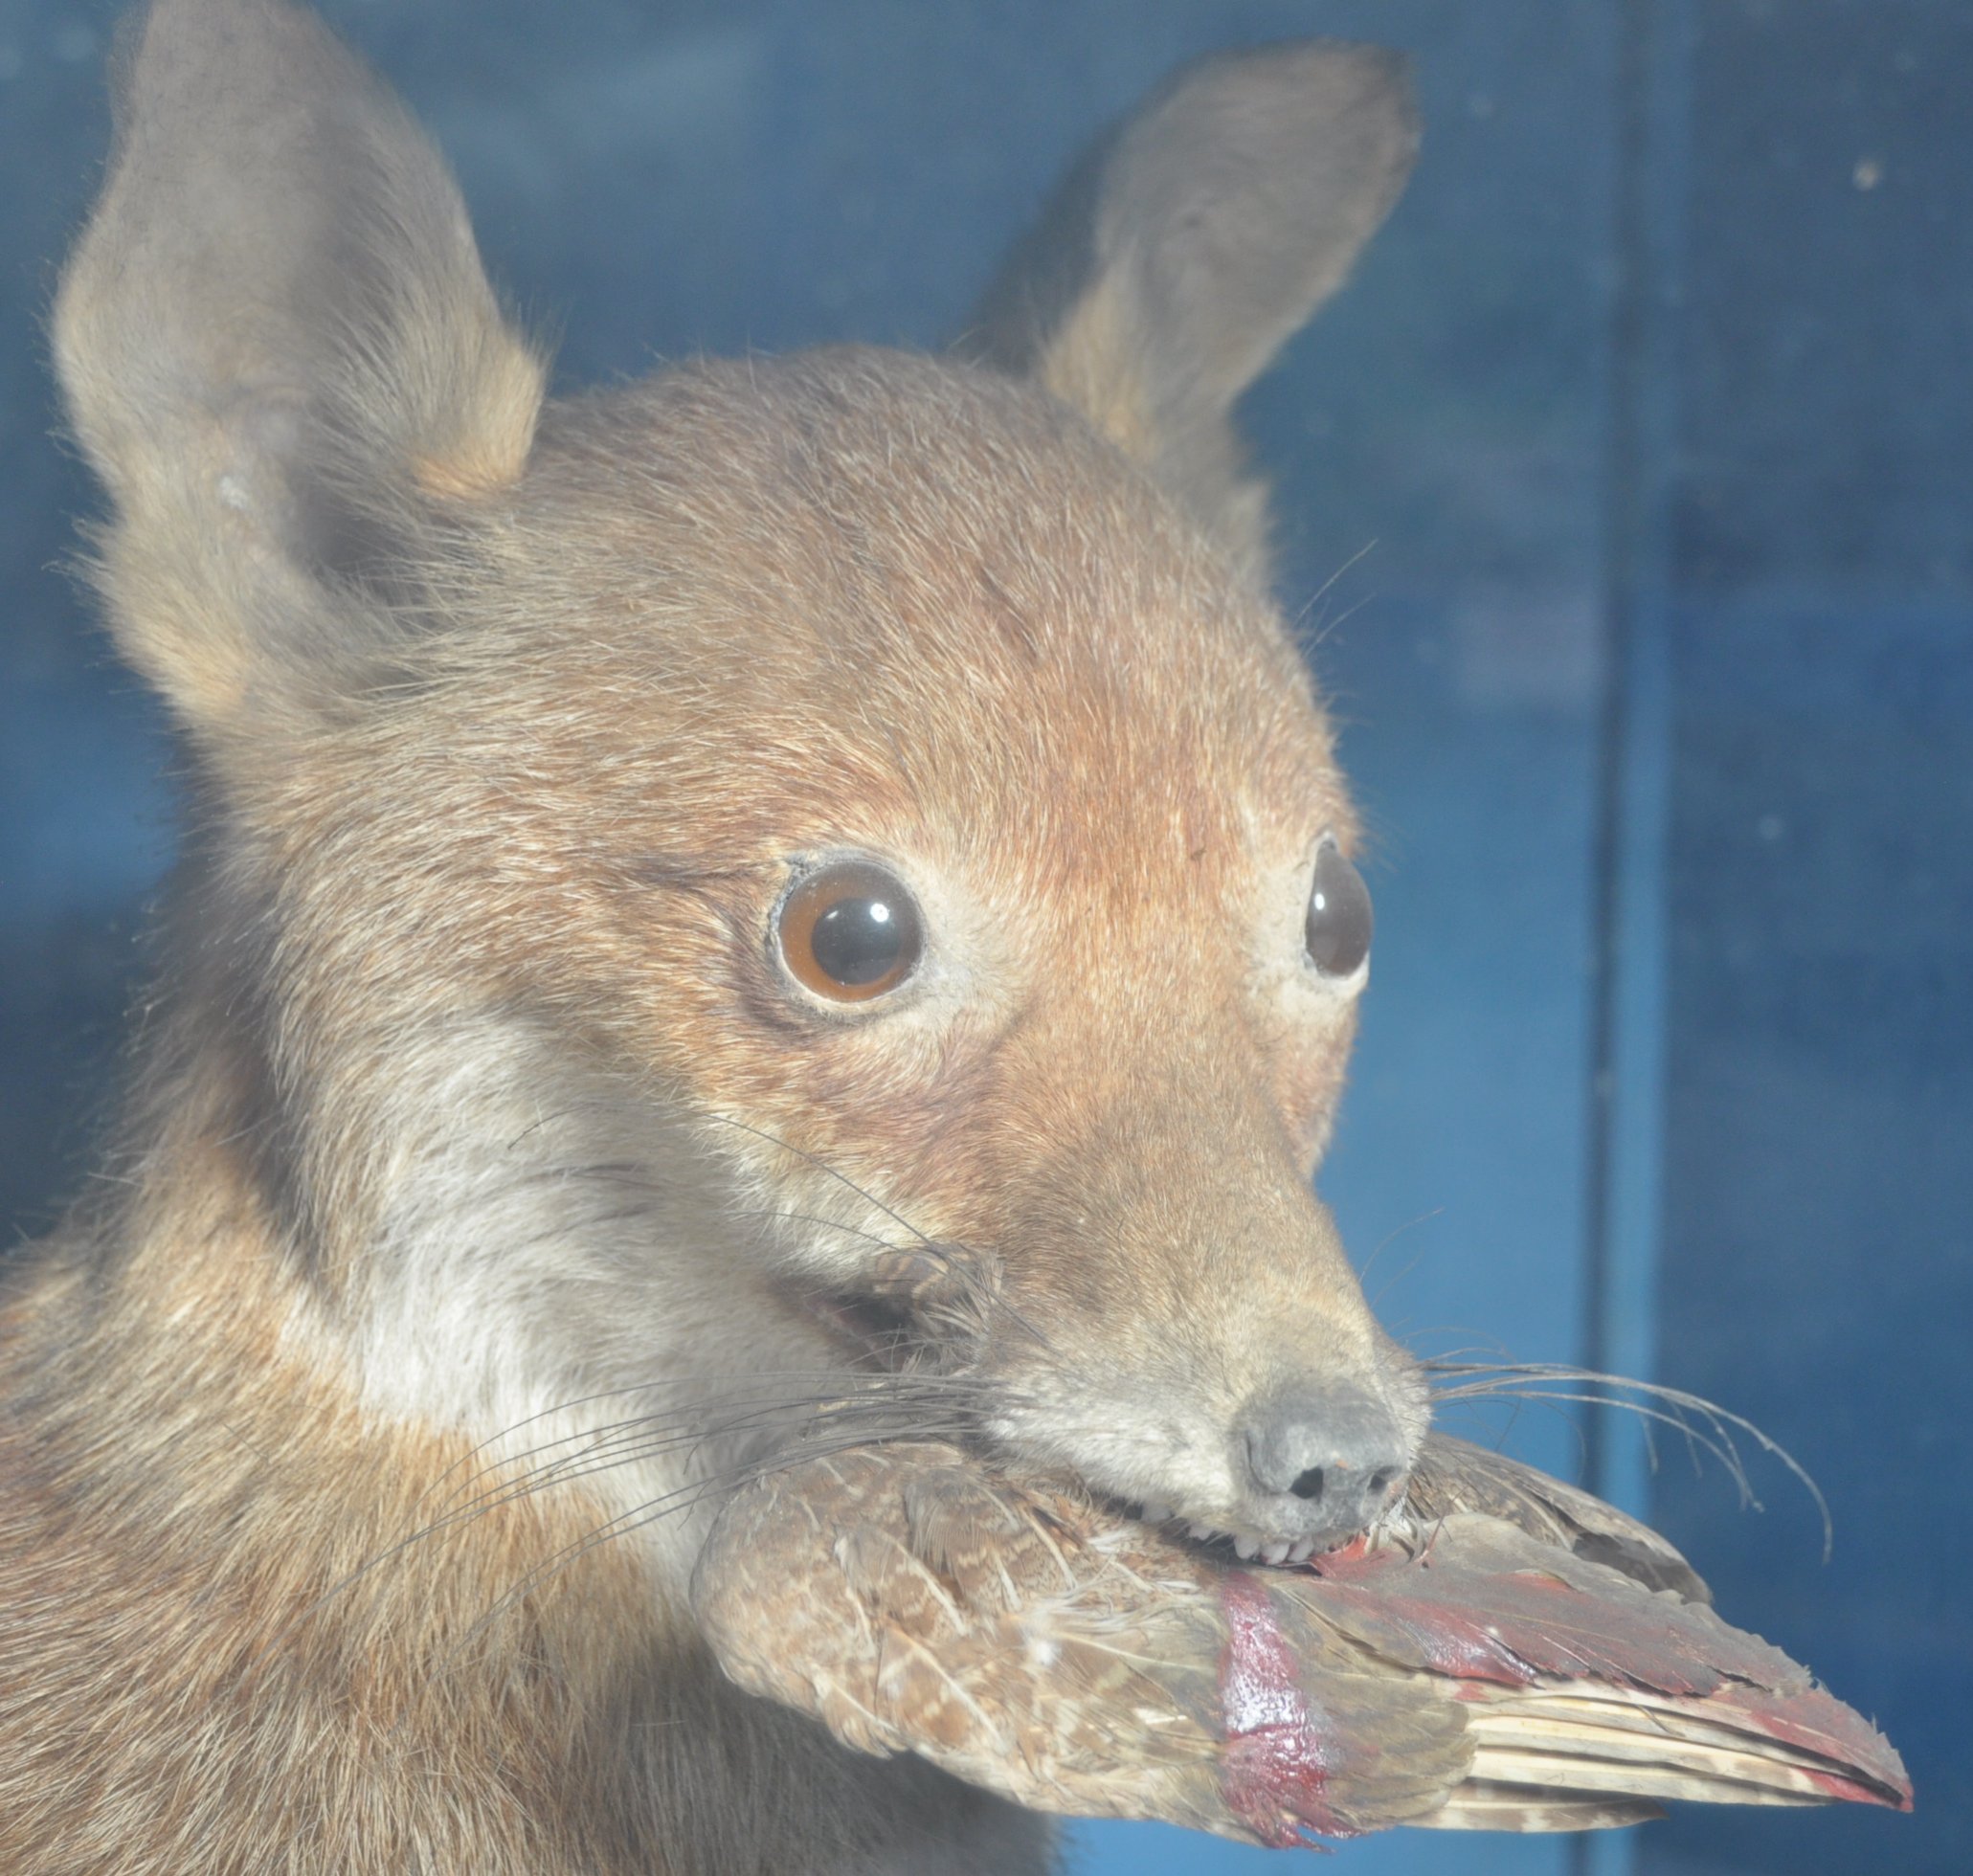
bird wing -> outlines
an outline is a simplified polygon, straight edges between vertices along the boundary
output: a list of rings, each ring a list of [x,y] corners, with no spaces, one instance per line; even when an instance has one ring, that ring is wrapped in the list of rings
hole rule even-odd
[[[1270,1593],[1306,1605],[1326,1637],[1344,1637],[1387,1668],[1418,1671],[1465,1710],[1475,1749],[1471,1776],[1425,1824],[1524,1828],[1578,1827],[1581,1808],[1619,1797],[1774,1804],[1852,1800],[1910,1808],[1910,1784],[1890,1743],[1780,1650],[1671,1591],[1654,1591],[1624,1571],[1536,1538],[1527,1530],[1482,1512],[1453,1511],[1435,1524],[1414,1550],[1395,1545],[1315,1559],[1312,1571],[1270,1580]]]
[[[1684,1556],[1657,1532],[1586,1491],[1482,1446],[1434,1431],[1427,1434],[1405,1496],[1412,1521],[1428,1524],[1452,1512],[1481,1512],[1520,1528],[1531,1535],[1613,1568],[1652,1589],[1671,1590],[1687,1600],[1711,1603],[1711,1591]]]

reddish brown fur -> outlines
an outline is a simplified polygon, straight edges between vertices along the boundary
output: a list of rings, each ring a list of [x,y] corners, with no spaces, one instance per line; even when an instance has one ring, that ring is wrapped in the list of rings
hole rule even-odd
[[[592,1541],[607,1513],[576,1492],[499,1504],[464,1524],[458,1508],[489,1486],[479,1457],[462,1440],[419,1438],[366,1421],[282,1329],[269,1295],[241,1292],[264,1268],[268,1225],[228,1154],[187,1152],[171,1189],[154,1194],[143,1245],[105,1269],[101,1244],[72,1237],[44,1246],[35,1277],[0,1316],[11,1410],[0,1426],[1,1735],[9,1741],[0,1836],[7,1869],[45,1876],[132,1870],[223,1872],[727,1870],[775,1867],[779,1845],[806,1843],[821,1866],[912,1866],[922,1824],[879,1766],[845,1754],[803,1723],[737,1694],[653,1600],[645,1574],[623,1548]],[[992,1799],[957,1798],[984,1844],[996,1841]],[[924,1771],[912,1782],[949,1810],[958,1789]],[[280,1444],[258,1442],[245,1429],[280,1429]]]
[[[717,1484],[878,1365],[817,1295],[868,1280],[871,1235],[962,1244],[983,1285],[978,1335],[937,1351],[974,1436],[1244,1530],[1254,1517],[1230,1451],[1243,1403],[1275,1386],[1340,1379],[1386,1397],[1416,1441],[1417,1376],[1374,1324],[1309,1180],[1340,1093],[1356,992],[1315,982],[1298,947],[1315,840],[1355,837],[1329,734],[1280,619],[1251,578],[1264,553],[1257,492],[1239,476],[1225,407],[1374,228],[1408,159],[1409,119],[1387,63],[1335,47],[1229,60],[1157,103],[1123,145],[1086,293],[1052,324],[987,330],[1001,369],[859,350],[689,369],[602,397],[542,405],[540,363],[498,318],[445,172],[374,81],[281,0],[159,0],[132,71],[111,182],[65,279],[55,338],[78,429],[116,502],[100,574],[118,641],[175,711],[194,772],[196,826],[168,915],[167,963],[108,1181],[11,1279],[0,1337],[0,1866],[26,1871],[1008,1871],[1044,1860],[1042,1826],[916,1764],[869,1762],[721,1682],[689,1622],[684,1581]],[[854,1017],[803,999],[772,949],[778,896],[815,858],[853,849],[896,867],[924,906],[930,960],[893,1002]],[[1201,223],[1183,181],[1232,157],[1254,176]],[[1300,163],[1340,207],[1326,222],[1287,177]],[[529,1448],[615,1457],[569,1477]],[[658,1439],[683,1401],[694,1443]],[[1186,241],[1224,234],[1203,275]]]

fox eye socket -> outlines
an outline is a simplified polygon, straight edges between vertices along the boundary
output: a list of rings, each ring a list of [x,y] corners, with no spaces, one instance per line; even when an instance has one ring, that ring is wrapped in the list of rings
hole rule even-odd
[[[1332,840],[1325,839],[1318,850],[1312,888],[1305,924],[1305,945],[1310,961],[1324,976],[1346,977],[1356,972],[1368,954],[1374,930],[1371,898],[1357,871]]]
[[[884,994],[908,978],[922,952],[922,930],[918,909],[903,883],[886,869],[864,862],[844,862],[824,867],[798,883],[784,900],[777,920],[777,942],[788,970],[806,989],[834,1002],[862,1002]]]

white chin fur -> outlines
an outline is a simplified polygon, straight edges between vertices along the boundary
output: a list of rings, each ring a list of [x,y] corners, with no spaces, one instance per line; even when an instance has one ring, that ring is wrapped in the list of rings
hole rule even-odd
[[[394,1109],[373,1119],[392,1172],[353,1350],[362,1398],[377,1414],[463,1435],[477,1448],[478,1477],[460,1482],[460,1502],[493,1486],[499,1467],[512,1483],[567,1482],[637,1534],[661,1574],[682,1587],[695,1558],[711,1507],[704,1487],[774,1440],[777,1395],[797,1404],[839,1361],[823,1332],[776,1303],[765,1282],[748,1283],[758,1262],[706,1160],[644,1108],[568,1075],[519,1039],[495,1036],[466,1053],[448,1037],[449,1075],[421,1083],[409,1074],[398,1084]],[[717,1430],[745,1416],[745,1429]]]

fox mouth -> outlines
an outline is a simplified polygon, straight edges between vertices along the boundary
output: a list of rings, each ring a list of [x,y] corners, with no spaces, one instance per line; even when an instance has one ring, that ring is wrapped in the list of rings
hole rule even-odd
[[[898,1255],[895,1264],[847,1283],[787,1280],[781,1286],[792,1306],[825,1334],[850,1374],[868,1377],[852,1391],[889,1397],[893,1382],[907,1391],[893,1401],[900,1434],[912,1430],[911,1401],[921,1408],[931,1405],[913,1383],[930,1382],[949,1419],[947,1437],[1018,1466],[1056,1475],[1101,1501],[1123,1522],[1141,1524],[1171,1541],[1198,1548],[1229,1562],[1292,1567],[1373,1536],[1403,1510],[1406,1468],[1393,1468],[1389,1488],[1374,1490],[1352,1527],[1287,1532],[1234,1508],[1132,1494],[1089,1473],[1059,1448],[1045,1454],[1033,1450],[975,1389],[995,1390],[975,1367],[983,1339],[978,1277],[943,1246],[930,1245]],[[945,1398],[944,1381],[962,1386],[966,1400]],[[890,1414],[871,1396],[863,1404],[878,1411],[887,1433]]]
[[[1168,1463],[1146,1465],[1143,1442],[1121,1458],[1057,1437],[1061,1430],[1023,1415],[995,1414],[990,1424],[997,1450],[1020,1456],[1029,1452],[1042,1472],[1068,1480],[1105,1506],[1120,1524],[1143,1526],[1170,1544],[1202,1551],[1224,1563],[1298,1566],[1363,1541],[1375,1542],[1405,1519],[1411,1464],[1381,1465],[1352,1483],[1353,1466],[1338,1462],[1337,1488],[1325,1496],[1320,1469],[1293,1482],[1288,1493],[1265,1494],[1221,1475],[1227,1454],[1215,1447],[1209,1426],[1166,1454]]]
[[[1000,1302],[1000,1273],[998,1259],[958,1246],[924,1240],[904,1248],[888,1248],[850,1281],[833,1283],[806,1275],[790,1275],[779,1284],[785,1299],[802,1315],[821,1329],[853,1367],[874,1372],[956,1374],[975,1365],[997,1323],[1007,1315]]]
[[[1237,1531],[1203,1521],[1184,1518],[1167,1506],[1154,1501],[1139,1505],[1112,1499],[1109,1503],[1124,1517],[1158,1531],[1168,1539],[1180,1539],[1210,1553],[1244,1563],[1256,1561],[1272,1566],[1300,1566],[1315,1555],[1342,1550],[1373,1533],[1376,1527],[1326,1542],[1311,1536],[1292,1539],[1263,1537],[1251,1531]]]
[[[840,1349],[858,1366],[894,1373],[928,1346],[924,1330],[908,1302],[896,1296],[863,1287],[802,1287],[796,1299],[802,1313],[821,1327]]]

